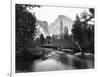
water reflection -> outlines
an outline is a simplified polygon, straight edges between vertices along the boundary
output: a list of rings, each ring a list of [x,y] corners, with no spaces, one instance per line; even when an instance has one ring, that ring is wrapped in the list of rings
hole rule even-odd
[[[35,72],[46,71],[50,71],[65,70],[80,69],[85,69],[94,68],[94,58],[93,60],[94,56],[91,56],[91,54],[86,55],[88,54],[82,56],[81,54],[76,55],[78,54],[73,55],[67,54],[63,52],[55,51],[56,52],[52,52],[47,55],[46,54],[44,58],[41,58],[37,60],[33,60],[29,61],[25,60],[26,61],[21,61],[21,58],[20,60],[16,62],[16,70],[17,68],[16,72]]]

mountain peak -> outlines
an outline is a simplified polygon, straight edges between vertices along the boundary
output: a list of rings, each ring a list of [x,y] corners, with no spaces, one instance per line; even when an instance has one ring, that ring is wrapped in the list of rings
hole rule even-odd
[[[50,34],[59,34],[60,33],[60,29],[61,23],[62,21],[63,28],[68,27],[68,31],[70,35],[71,33],[71,32],[73,21],[71,18],[64,15],[58,15],[57,19],[47,27],[49,27],[49,30]]]

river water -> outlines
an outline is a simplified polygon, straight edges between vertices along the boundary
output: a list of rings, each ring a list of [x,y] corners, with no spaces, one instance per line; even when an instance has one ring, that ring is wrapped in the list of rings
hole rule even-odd
[[[22,69],[17,71],[18,72],[35,72],[50,71],[65,70],[80,69],[87,69],[94,68],[94,63],[93,56],[88,55],[84,57],[79,57],[76,55],[65,54],[65,53],[58,51],[53,52],[55,51],[52,52],[45,56],[45,59],[42,59],[36,60],[32,62],[27,62],[23,63],[18,67],[24,67]]]

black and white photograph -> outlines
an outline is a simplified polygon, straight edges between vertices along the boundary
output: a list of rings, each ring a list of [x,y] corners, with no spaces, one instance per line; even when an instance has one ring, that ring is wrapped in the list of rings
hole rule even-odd
[[[39,72],[60,71],[67,70],[65,71],[72,70],[94,69],[95,67],[95,50],[94,43],[95,17],[95,8],[81,7],[75,7],[59,6],[45,5],[25,4],[17,4],[19,3],[15,4],[15,73],[20,73]]]

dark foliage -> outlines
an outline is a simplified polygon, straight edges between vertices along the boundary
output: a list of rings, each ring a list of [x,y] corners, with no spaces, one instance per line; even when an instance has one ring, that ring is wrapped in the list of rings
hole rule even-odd
[[[74,39],[78,41],[82,41],[82,30],[81,26],[82,24],[78,15],[76,15],[76,20],[74,22],[72,32]]]
[[[20,51],[21,48],[26,48],[26,46],[25,46],[28,41],[29,40],[30,40],[34,39],[36,27],[36,19],[35,15],[33,15],[25,9],[27,8],[25,7],[28,7],[28,4],[27,6],[19,4],[16,4],[15,10],[16,8],[15,14],[16,12],[15,16],[16,14],[16,24],[15,22],[16,26],[16,50],[19,51]]]
[[[41,34],[40,37],[40,43],[42,46],[45,42],[45,39],[43,34]]]
[[[49,45],[50,43],[50,41],[52,37],[50,36],[46,36],[46,40]]]
[[[66,41],[69,37],[68,31],[68,27],[65,27],[64,30],[64,38]]]
[[[89,10],[91,14],[87,14],[86,12],[82,12],[82,14],[80,18],[77,14],[76,16],[76,20],[74,22],[72,30],[72,33],[74,40],[78,42],[80,47],[81,47],[82,51],[86,52],[84,51],[89,50],[90,50],[91,53],[94,53],[94,24],[90,24],[87,22],[92,21],[90,20],[94,18],[94,9],[90,8]]]

